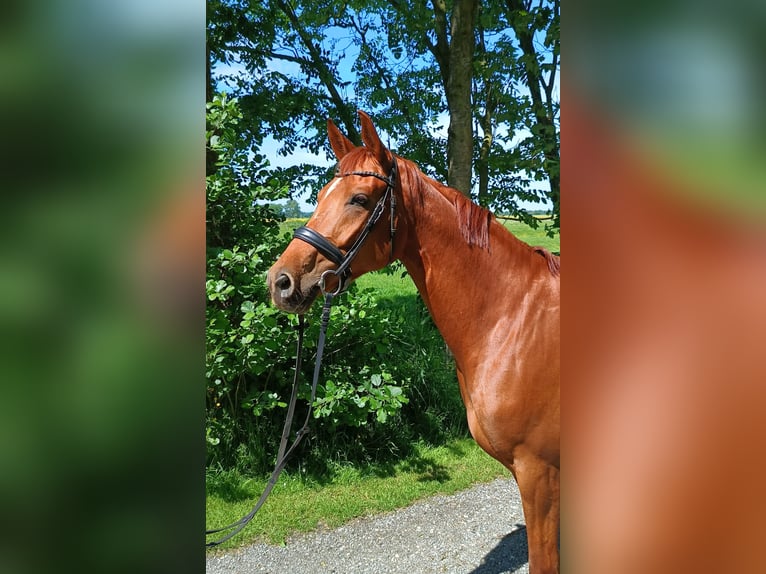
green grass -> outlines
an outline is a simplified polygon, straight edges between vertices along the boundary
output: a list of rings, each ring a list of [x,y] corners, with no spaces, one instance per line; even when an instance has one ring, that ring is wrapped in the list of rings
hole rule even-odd
[[[560,252],[560,236],[556,235],[553,239],[547,236],[544,229],[545,221],[541,221],[538,229],[533,229],[520,221],[499,219],[500,222],[514,235],[519,239],[533,246],[541,246],[553,252]]]
[[[292,534],[322,528],[334,528],[356,518],[404,507],[420,499],[438,494],[452,494],[477,483],[487,482],[499,477],[509,477],[510,473],[499,463],[488,456],[471,439],[457,439],[438,447],[417,446],[414,454],[394,464],[364,466],[363,468],[337,467],[327,479],[308,479],[295,474],[282,476],[265,504],[245,530],[219,548],[230,548],[257,541],[281,544]],[[206,507],[207,527],[211,528],[233,522],[248,512],[266,484],[266,480],[245,479],[232,473],[210,473],[208,477],[208,494]]]
[[[356,280],[356,284],[362,289],[370,288],[374,289],[381,299],[397,299],[402,297],[413,296],[417,295],[417,290],[410,276],[406,274],[403,266],[398,265],[392,274],[384,271],[371,273],[364,275]]]

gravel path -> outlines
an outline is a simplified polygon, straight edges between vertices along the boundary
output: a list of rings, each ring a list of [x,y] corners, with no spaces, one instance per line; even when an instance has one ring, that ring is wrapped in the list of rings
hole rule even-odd
[[[528,573],[526,538],[520,498],[515,482],[509,478],[477,486],[454,495],[432,497],[404,509],[373,517],[358,519],[336,529],[297,535],[288,540],[285,546],[258,544],[226,552],[207,555],[206,573],[211,574],[415,574],[475,574]]]

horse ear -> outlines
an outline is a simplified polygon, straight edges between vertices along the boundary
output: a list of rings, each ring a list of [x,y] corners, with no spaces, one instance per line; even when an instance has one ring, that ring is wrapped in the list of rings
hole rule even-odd
[[[340,160],[348,153],[355,148],[354,144],[344,135],[330,119],[327,119],[327,125],[328,135],[331,146],[338,160]]]
[[[377,133],[370,117],[364,112],[359,109],[358,114],[360,118],[362,127],[362,140],[365,145],[375,156],[381,165],[386,166],[390,161],[390,156],[385,146],[381,141]]]

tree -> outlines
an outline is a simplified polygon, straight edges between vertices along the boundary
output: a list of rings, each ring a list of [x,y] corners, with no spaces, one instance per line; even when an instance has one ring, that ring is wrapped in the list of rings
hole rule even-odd
[[[473,132],[472,125],[471,94],[475,40],[474,35],[475,19],[478,6],[478,0],[455,0],[450,12],[445,0],[432,0],[433,16],[433,29],[421,29],[422,41],[433,56],[438,66],[449,113],[449,123],[447,145],[447,184],[467,195],[470,195],[472,184]],[[399,13],[400,17],[408,18],[410,11],[409,3],[402,3],[397,0],[391,0],[391,4]],[[431,40],[431,30],[435,38]]]
[[[302,214],[299,203],[295,200],[291,199],[284,204],[281,209],[282,213],[285,218],[301,218]]]
[[[243,122],[243,115],[236,100],[220,95],[207,104],[207,126],[208,158],[215,157],[217,162],[208,171],[206,185],[207,197],[206,208],[206,233],[208,249],[224,249],[237,245],[245,249],[272,243],[278,231],[278,224],[265,202],[280,199],[286,195],[286,189],[263,183],[268,177],[268,171],[262,157],[254,153],[251,142],[243,137],[240,128]]]
[[[559,0],[507,0],[503,4],[468,0],[423,0],[405,3],[400,0],[326,0],[320,3],[297,0],[214,0],[211,4],[208,43],[212,84],[215,63],[240,62],[248,72],[234,81],[253,141],[262,143],[267,135],[279,143],[280,153],[289,154],[299,147],[315,152],[327,148],[324,127],[326,117],[336,118],[353,141],[360,142],[354,116],[358,107],[375,115],[377,125],[394,140],[394,150],[416,161],[428,173],[497,210],[522,215],[536,225],[520,201],[552,202],[558,228],[559,196],[558,104],[555,90],[559,55]],[[271,176],[286,183],[289,178],[295,191],[324,180],[325,170],[308,164],[285,170],[272,170]],[[449,122],[446,137],[440,127],[446,114]]]
[[[560,0],[554,0],[550,6],[540,2],[534,7],[531,0],[506,0],[507,18],[515,33],[522,51],[522,63],[532,103],[531,107],[535,120],[532,130],[537,137],[545,162],[545,171],[549,179],[553,208],[554,222],[558,227],[560,216],[560,145],[555,120],[557,113],[557,105],[554,101],[553,95],[560,52]],[[535,46],[534,36],[541,32],[545,32],[544,46],[551,49],[551,62],[547,63],[543,61]],[[548,71],[548,78],[546,82],[544,71]]]

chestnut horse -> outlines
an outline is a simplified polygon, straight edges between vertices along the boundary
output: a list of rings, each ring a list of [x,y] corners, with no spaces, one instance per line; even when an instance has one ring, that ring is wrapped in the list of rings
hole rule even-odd
[[[560,432],[559,372],[560,368],[560,293],[559,258],[540,248],[533,248],[514,237],[486,210],[474,204],[462,194],[424,175],[413,162],[394,156],[381,141],[369,117],[360,111],[364,146],[358,148],[328,120],[328,136],[339,163],[337,176],[319,192],[317,210],[268,273],[268,285],[274,305],[287,312],[304,314],[321,290],[341,290],[346,283],[367,272],[379,269],[398,259],[405,265],[455,359],[459,384],[471,433],[481,448],[512,471],[520,489],[527,530],[531,574],[559,572]],[[352,269],[336,274],[341,259],[351,251]]]

